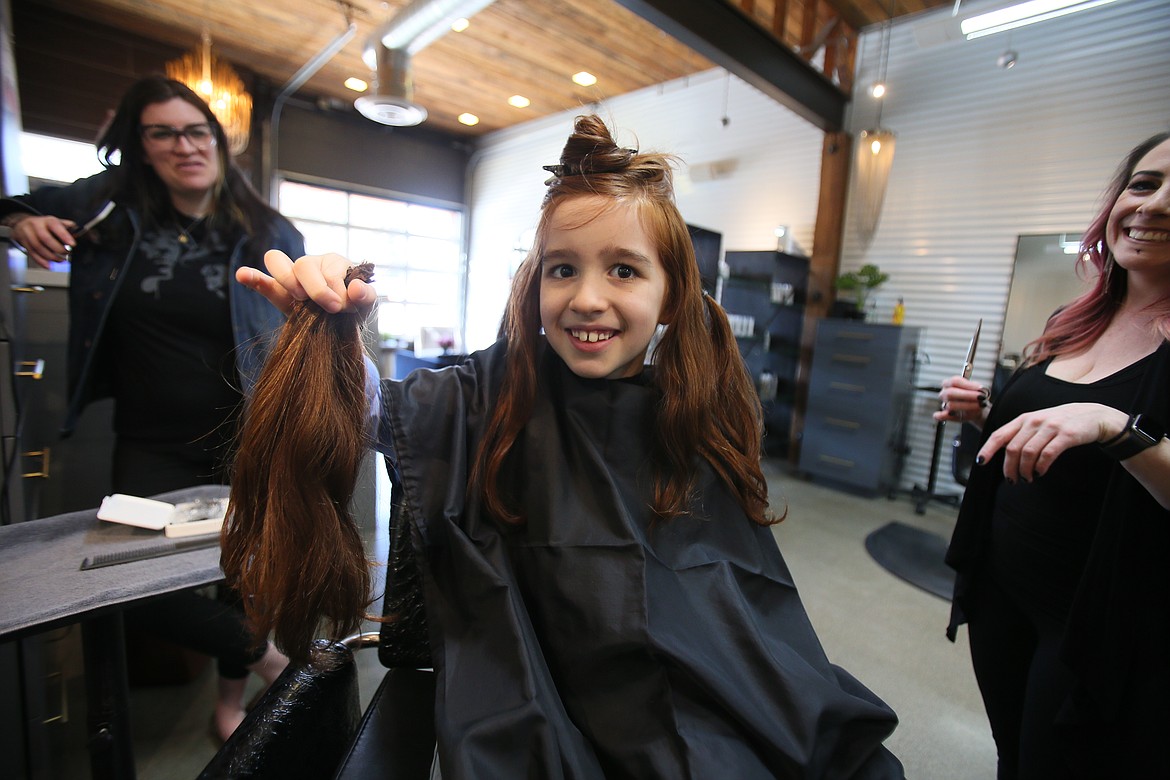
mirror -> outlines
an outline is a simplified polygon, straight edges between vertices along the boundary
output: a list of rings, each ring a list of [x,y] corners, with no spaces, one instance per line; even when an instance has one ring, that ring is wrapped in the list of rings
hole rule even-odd
[[[1086,283],[1077,273],[1076,264],[1080,233],[1066,233],[1019,236],[1004,323],[1000,354],[1000,364],[1015,368],[1026,344],[1040,335],[1048,318],[1056,309],[1074,299],[1086,289]]]

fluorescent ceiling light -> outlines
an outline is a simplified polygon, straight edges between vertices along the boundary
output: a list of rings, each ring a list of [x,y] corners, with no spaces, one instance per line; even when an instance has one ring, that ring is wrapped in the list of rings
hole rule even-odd
[[[968,40],[1013,29],[1034,23],[1051,19],[1114,2],[1114,0],[1028,0],[1028,1],[994,11],[964,19],[959,26]]]

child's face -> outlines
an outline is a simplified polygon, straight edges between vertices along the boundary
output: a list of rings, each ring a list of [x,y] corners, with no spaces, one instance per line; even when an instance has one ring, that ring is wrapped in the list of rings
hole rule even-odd
[[[612,379],[635,376],[642,370],[646,351],[658,325],[667,287],[666,274],[654,245],[632,205],[618,204],[603,196],[582,196],[569,199],[558,206],[551,219],[541,266],[540,297],[541,322],[550,345],[576,375],[583,377]]]

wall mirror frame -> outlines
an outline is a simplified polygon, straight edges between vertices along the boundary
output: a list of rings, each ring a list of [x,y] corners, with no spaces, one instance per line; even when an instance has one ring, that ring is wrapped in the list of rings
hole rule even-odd
[[[1083,293],[1087,288],[1087,281],[1078,274],[1077,263],[1081,233],[1072,231],[1064,233],[1040,234],[1021,234],[1018,238],[1012,277],[1006,308],[998,362],[1000,366],[1011,370],[1018,364],[1025,346],[1041,334],[1048,318],[1059,308]]]

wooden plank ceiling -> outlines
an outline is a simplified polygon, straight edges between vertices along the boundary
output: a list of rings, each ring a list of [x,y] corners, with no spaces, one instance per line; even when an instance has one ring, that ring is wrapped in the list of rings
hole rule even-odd
[[[412,57],[414,100],[429,110],[428,127],[469,138],[567,109],[575,109],[614,96],[709,69],[713,63],[612,0],[497,0],[472,17],[465,32],[448,32]],[[278,88],[345,31],[351,21],[357,25],[357,33],[298,92],[348,107],[358,95],[343,85],[347,77],[372,78],[361,56],[374,30],[395,17],[408,0],[13,0],[69,13],[186,50],[197,46],[204,28],[210,34],[216,56]],[[727,2],[802,57],[813,62],[848,94],[858,28],[947,3],[951,0],[677,0],[681,2]],[[592,87],[578,87],[569,77],[584,70],[599,78]],[[456,117],[466,112],[480,117],[474,128],[459,123]],[[507,99],[520,94],[532,101],[527,108],[514,108]]]

